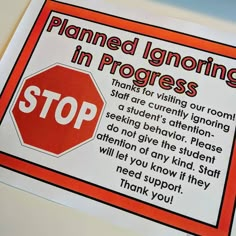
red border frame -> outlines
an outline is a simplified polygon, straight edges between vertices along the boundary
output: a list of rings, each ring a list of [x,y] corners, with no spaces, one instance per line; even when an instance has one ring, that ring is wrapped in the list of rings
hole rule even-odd
[[[116,207],[166,225],[175,228],[201,235],[210,236],[227,236],[230,232],[235,201],[236,186],[234,180],[236,177],[236,145],[234,145],[232,152],[231,159],[225,191],[218,223],[216,227],[175,214],[144,203],[112,191],[72,177],[64,174],[10,155],[6,153],[0,152],[0,166],[53,185],[96,200]],[[236,59],[236,48],[231,46],[200,38],[170,30],[136,22],[102,13],[66,4],[51,0],[47,0],[44,5],[33,27],[29,36],[11,73],[0,99],[0,124],[3,119],[12,98],[15,92],[23,73],[46,24],[52,10],[54,11],[73,16],[78,16],[83,19],[109,26],[125,30],[171,42],[204,51],[206,51],[229,58]],[[235,143],[235,136],[233,142]]]

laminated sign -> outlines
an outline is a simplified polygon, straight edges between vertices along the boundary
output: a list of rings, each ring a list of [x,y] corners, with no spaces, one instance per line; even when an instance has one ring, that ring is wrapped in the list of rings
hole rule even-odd
[[[182,26],[179,22],[169,28],[158,18],[145,23],[137,18],[132,20],[106,8],[87,7],[83,5],[74,5],[68,1],[42,0],[32,2],[12,41],[2,61],[0,77],[0,181],[79,209],[85,198],[90,203],[100,205],[99,211],[108,208],[102,215],[111,210],[119,212],[119,222],[128,217],[134,228],[138,228],[140,220],[155,227],[166,227],[183,235],[190,234],[206,236],[227,236],[231,234],[235,207],[236,180],[236,158],[235,135],[236,113],[236,47],[211,35],[207,38],[207,32],[188,33],[188,28]],[[36,187],[46,185],[50,191]]]

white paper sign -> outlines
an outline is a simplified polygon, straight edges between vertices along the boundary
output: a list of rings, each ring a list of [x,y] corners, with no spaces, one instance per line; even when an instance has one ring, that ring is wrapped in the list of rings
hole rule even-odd
[[[106,213],[107,205],[121,210],[116,217],[122,221],[123,215],[131,222],[135,222],[133,227],[142,228],[143,223],[150,224],[153,233],[159,226],[169,230],[169,235],[187,235],[177,230],[200,235],[213,236],[230,234],[234,208],[236,187],[234,181],[236,173],[235,131],[236,109],[235,103],[236,73],[235,61],[236,55],[236,47],[209,39],[180,32],[181,24],[176,30],[165,28],[156,21],[147,24],[113,15],[106,9],[102,12],[86,8],[81,5],[71,5],[63,1],[33,1],[25,17],[29,21],[25,26],[26,32],[21,29],[26,21],[22,23],[12,43],[18,43],[17,53],[11,47],[2,62],[9,66],[2,66],[0,110],[0,150],[1,180],[5,182],[67,205],[77,208],[82,206],[84,201],[99,209],[99,214],[108,217],[110,213]],[[37,16],[31,17],[32,11],[37,12]],[[167,229],[159,223],[171,227]]]

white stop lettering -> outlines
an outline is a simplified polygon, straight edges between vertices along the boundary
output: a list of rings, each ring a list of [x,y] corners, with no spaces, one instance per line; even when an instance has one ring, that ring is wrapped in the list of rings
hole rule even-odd
[[[50,109],[53,102],[58,100],[58,104],[55,111],[55,118],[56,122],[62,125],[66,125],[70,123],[74,118],[77,112],[78,108],[78,101],[74,98],[70,96],[65,97],[61,99],[61,94],[48,90],[44,90],[42,94],[40,88],[36,86],[32,85],[27,88],[24,93],[24,97],[26,101],[19,101],[19,110],[24,113],[30,113],[34,111],[37,106],[37,97],[42,96],[46,98],[46,100],[40,113],[39,117],[46,119],[48,113]],[[75,122],[74,128],[79,129],[84,121],[90,121],[94,119],[97,113],[97,105],[93,104],[86,101],[82,101],[82,104]],[[66,116],[62,116],[62,111],[66,105],[70,105],[70,110]]]

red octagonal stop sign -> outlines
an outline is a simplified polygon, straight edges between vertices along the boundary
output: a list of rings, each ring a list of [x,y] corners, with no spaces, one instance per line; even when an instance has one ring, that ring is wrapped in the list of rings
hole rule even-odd
[[[93,137],[101,114],[103,109],[104,103],[103,99],[90,74],[86,72],[68,68],[60,65],[56,65],[26,79],[19,92],[12,109],[13,119],[15,123],[20,137],[23,144],[48,152],[57,156],[62,154],[87,141]]]

